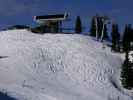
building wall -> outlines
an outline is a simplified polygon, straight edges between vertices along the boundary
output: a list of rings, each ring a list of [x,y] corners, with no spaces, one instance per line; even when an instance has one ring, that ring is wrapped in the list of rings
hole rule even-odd
[[[43,24],[44,28],[44,33],[57,33],[61,31],[61,26],[60,21],[48,21]]]

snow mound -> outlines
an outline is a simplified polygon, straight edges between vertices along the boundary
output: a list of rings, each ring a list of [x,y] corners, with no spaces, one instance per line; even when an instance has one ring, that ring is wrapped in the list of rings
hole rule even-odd
[[[132,64],[133,62],[133,51],[130,51],[129,54],[129,60]]]
[[[37,35],[30,32],[26,30],[14,30],[10,31],[6,31],[0,32],[1,36],[0,37],[0,90],[6,92],[10,95],[20,100],[133,100],[133,97],[123,91],[119,81],[120,71],[121,64],[122,62],[119,56],[111,53],[108,47],[104,48],[103,49],[103,45],[91,39],[90,37],[81,35],[72,34],[66,35],[68,34],[51,34]]]

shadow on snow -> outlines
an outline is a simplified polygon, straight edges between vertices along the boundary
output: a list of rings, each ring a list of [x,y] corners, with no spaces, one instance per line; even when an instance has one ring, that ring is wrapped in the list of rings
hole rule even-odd
[[[18,100],[14,98],[7,95],[7,94],[0,92],[0,100]]]

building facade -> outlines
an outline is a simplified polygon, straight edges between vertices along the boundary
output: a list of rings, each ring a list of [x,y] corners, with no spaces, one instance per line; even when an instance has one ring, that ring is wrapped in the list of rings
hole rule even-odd
[[[68,14],[66,13],[64,14],[58,14],[52,15],[38,16],[34,16],[34,20],[38,23],[40,24],[43,29],[43,32],[46,33],[57,33],[62,32],[62,22],[67,20],[68,16]]]

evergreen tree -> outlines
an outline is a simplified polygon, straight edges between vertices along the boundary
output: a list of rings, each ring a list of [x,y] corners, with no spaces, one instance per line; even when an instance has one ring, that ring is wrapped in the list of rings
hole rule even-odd
[[[98,29],[98,38],[100,38],[102,33],[103,25],[102,17],[99,16],[97,19]]]
[[[108,35],[107,24],[105,24],[104,27],[104,34],[103,38],[106,39],[108,39]]]
[[[112,30],[111,34],[112,38],[112,50],[116,51],[120,51],[120,35],[119,31],[118,26],[117,24],[113,24],[112,26]]]
[[[82,25],[80,17],[81,16],[77,16],[76,22],[75,25],[75,32],[77,33],[81,33],[82,31]]]
[[[96,21],[94,21],[98,19],[94,16],[93,18],[92,16],[91,26],[90,31],[90,35],[96,37]]]
[[[128,30],[129,34],[128,32],[129,36],[128,34],[129,38],[128,36],[129,39],[129,42],[133,41],[132,40],[132,28],[130,23],[128,26]]]
[[[116,27],[114,23],[112,26],[111,38],[112,36],[112,48],[110,49],[115,50],[116,48]]]
[[[126,25],[125,27],[125,31],[124,32],[122,44],[123,44],[123,51],[125,51],[125,52],[130,50],[131,46],[130,47],[131,37],[131,31],[132,33],[131,25]]]
[[[131,40],[133,43],[133,29],[131,29]]]
[[[122,66],[121,76],[122,80],[121,78],[122,85],[126,88],[129,89],[133,88],[133,70],[132,66],[133,68],[133,63],[129,61],[129,51],[128,50],[126,51],[125,60]]]

